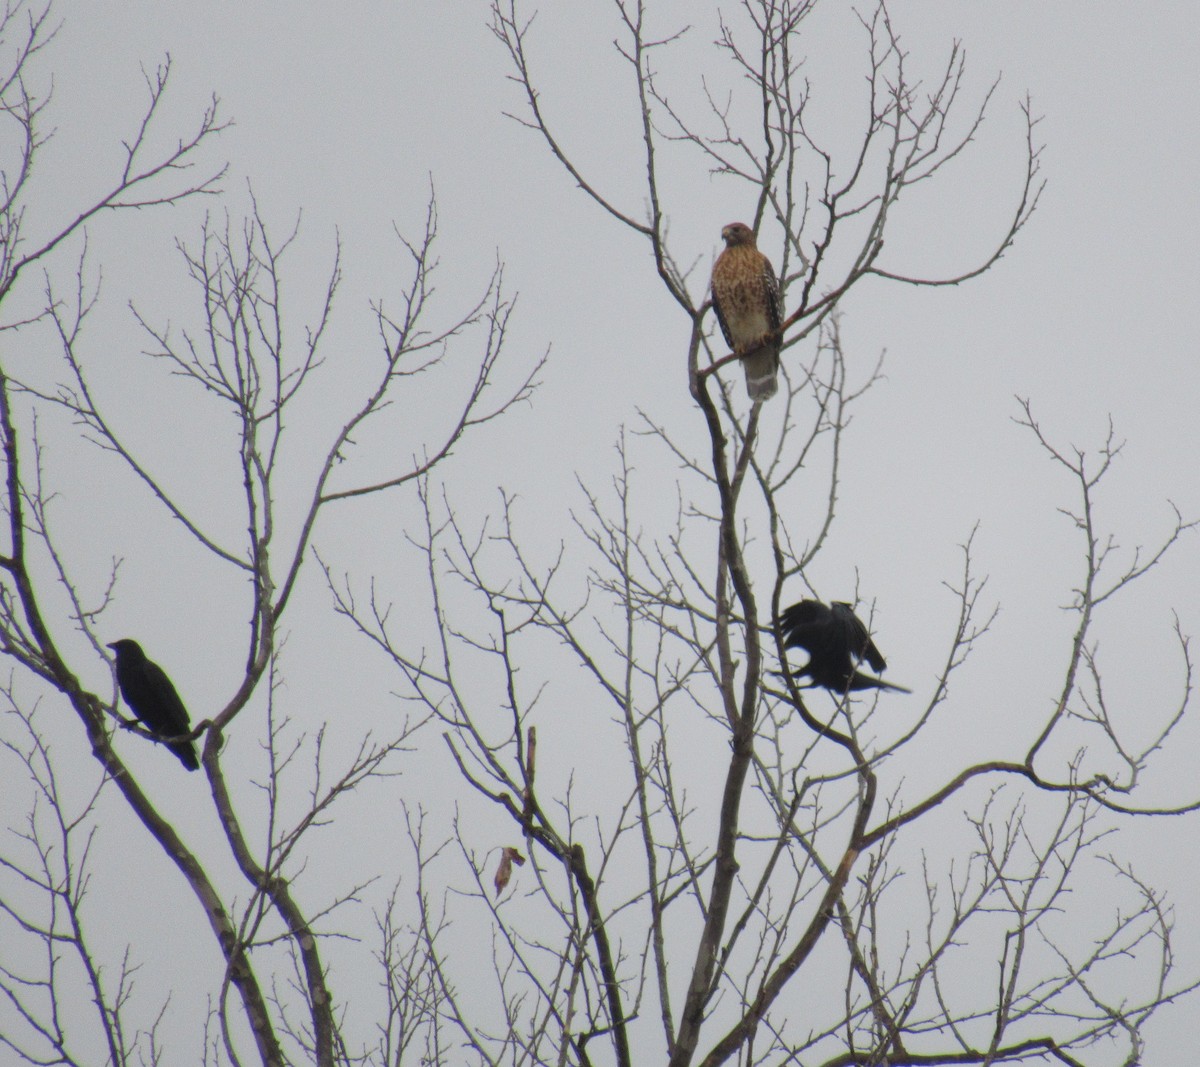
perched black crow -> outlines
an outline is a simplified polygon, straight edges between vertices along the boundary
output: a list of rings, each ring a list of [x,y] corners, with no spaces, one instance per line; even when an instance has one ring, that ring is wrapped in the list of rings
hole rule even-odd
[[[116,652],[116,676],[121,695],[138,720],[153,734],[164,741],[188,770],[197,770],[199,765],[193,741],[181,737],[191,732],[188,713],[169,678],[161,668],[147,658],[139,644],[132,639],[122,639],[107,645]]]
[[[784,610],[779,621],[779,629],[785,647],[805,649],[810,657],[806,665],[791,674],[796,678],[810,677],[812,684],[840,693],[873,688],[912,692],[905,688],[859,672],[855,666],[864,658],[875,671],[886,669],[886,662],[871,638],[869,632],[848,603],[834,602],[829,606],[814,600],[803,600]]]

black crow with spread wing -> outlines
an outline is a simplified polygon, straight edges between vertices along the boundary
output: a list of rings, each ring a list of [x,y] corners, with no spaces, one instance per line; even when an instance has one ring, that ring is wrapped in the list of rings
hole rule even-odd
[[[865,626],[847,602],[834,602],[830,605],[805,599],[787,608],[779,618],[779,630],[785,648],[802,648],[810,654],[808,663],[791,673],[794,678],[811,678],[811,684],[840,693],[875,688],[907,692],[911,690],[862,673],[855,668],[864,658],[876,672],[884,670],[887,664]]]
[[[165,743],[188,770],[195,771],[199,764],[193,741],[185,736],[191,732],[188,712],[167,675],[158,665],[148,659],[137,641],[122,639],[107,645],[116,652],[116,676],[121,695],[138,720],[154,735]]]

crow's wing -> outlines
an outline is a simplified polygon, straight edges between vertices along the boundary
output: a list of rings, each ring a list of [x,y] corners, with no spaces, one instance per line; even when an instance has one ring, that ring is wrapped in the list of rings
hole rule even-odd
[[[803,600],[786,609],[780,616],[780,630],[786,648],[801,648],[813,654],[815,650],[827,647],[830,638],[833,616],[829,608],[823,603],[813,600]]]
[[[866,627],[854,612],[849,604],[844,602],[834,602],[831,609],[831,614],[847,649],[856,659],[866,659],[874,670],[879,671],[886,669],[886,661],[872,640]]]
[[[132,711],[152,732],[163,738],[176,737],[190,732],[190,721],[186,709],[165,672],[153,662],[143,658],[140,662],[118,661],[117,672],[121,692]]]
[[[154,702],[163,735],[168,737],[188,734],[191,728],[188,712],[166,673],[156,664],[147,660],[144,666],[144,679],[147,693]]]

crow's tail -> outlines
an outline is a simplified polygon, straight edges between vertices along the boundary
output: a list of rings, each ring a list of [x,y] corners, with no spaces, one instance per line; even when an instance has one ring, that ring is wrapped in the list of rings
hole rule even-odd
[[[912,690],[908,688],[892,683],[855,671],[849,687],[850,690],[860,690],[872,688],[895,691],[911,694]]]

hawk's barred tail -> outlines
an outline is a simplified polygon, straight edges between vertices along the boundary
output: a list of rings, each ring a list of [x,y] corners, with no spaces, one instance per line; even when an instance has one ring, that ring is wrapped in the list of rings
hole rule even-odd
[[[778,353],[771,348],[764,347],[756,350],[743,357],[742,361],[746,377],[747,392],[751,400],[765,400],[775,395],[777,389]]]

